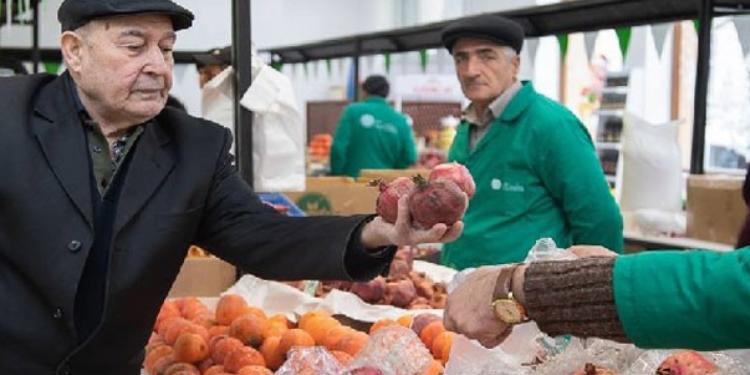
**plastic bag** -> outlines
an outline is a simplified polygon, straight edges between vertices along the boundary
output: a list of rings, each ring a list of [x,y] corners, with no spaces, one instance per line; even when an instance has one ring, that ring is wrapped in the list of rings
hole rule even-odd
[[[558,355],[551,357],[543,363],[537,366],[534,374],[547,375],[572,374],[576,371],[583,369],[588,362],[599,367],[604,367],[614,371],[622,375],[643,351],[632,345],[597,339],[580,339],[574,338],[564,351]],[[655,371],[641,373],[640,375],[654,373]]]
[[[445,375],[518,375],[531,374],[531,368],[523,365],[517,356],[510,355],[500,348],[491,349],[486,349],[477,342],[469,339],[461,335],[456,335],[451,348],[450,359],[446,364]]]
[[[338,361],[323,347],[296,348],[292,349],[287,355],[287,361],[277,371],[274,375],[308,375],[325,374],[336,375],[344,373],[344,369]]]
[[[660,124],[652,124],[629,112],[625,114],[622,136],[622,184],[618,186],[621,193],[620,203],[623,211],[634,211],[640,209],[656,209],[669,212],[680,212],[682,208],[681,199],[683,187],[682,162],[678,139],[679,121]]]
[[[557,261],[574,260],[578,258],[575,255],[557,247],[555,241],[550,238],[543,238],[536,241],[535,245],[530,250],[524,262],[527,263],[541,261]]]
[[[742,357],[730,351],[725,352],[698,352],[703,356],[715,364],[720,369],[715,375],[745,375],[750,374],[750,364],[742,360]],[[680,350],[650,350],[644,352],[634,361],[626,372],[623,372],[624,375],[633,375],[650,374],[655,373],[660,364],[670,355],[682,351]]]
[[[416,334],[410,329],[399,326],[390,326],[378,330],[369,340],[367,344],[355,358],[349,366],[349,370],[367,366],[375,367],[381,370],[383,375],[419,375],[431,364],[433,357]]]

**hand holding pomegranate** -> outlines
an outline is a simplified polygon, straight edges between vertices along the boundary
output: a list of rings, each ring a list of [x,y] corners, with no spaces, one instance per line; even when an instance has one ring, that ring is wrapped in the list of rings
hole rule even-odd
[[[418,175],[411,178],[400,177],[387,184],[381,181],[373,181],[381,189],[377,200],[376,209],[379,216],[363,229],[363,238],[368,244],[389,245],[410,245],[433,242],[449,242],[456,239],[461,234],[463,226],[461,220],[468,207],[468,201],[475,192],[476,188],[473,178],[466,167],[457,163],[446,163],[435,167],[426,178]]]
[[[459,237],[463,230],[463,221],[457,221],[450,226],[443,223],[438,223],[426,229],[418,228],[412,225],[412,219],[409,208],[409,199],[408,195],[404,195],[398,201],[397,217],[395,223],[389,223],[380,215],[365,225],[362,231],[361,243],[367,248],[375,248],[394,245],[399,246],[411,246],[423,243],[444,243],[453,241]]]

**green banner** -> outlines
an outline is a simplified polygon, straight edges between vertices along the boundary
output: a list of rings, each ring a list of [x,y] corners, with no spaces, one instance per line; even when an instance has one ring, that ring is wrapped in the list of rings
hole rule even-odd
[[[624,60],[626,58],[631,38],[632,33],[632,29],[633,28],[629,27],[616,28],[616,33],[618,38],[619,46]]]
[[[326,59],[325,61],[326,65],[326,70],[329,78],[331,76],[332,72],[332,63],[330,59]]]
[[[390,53],[386,53],[384,54],[385,64],[385,69],[387,73],[390,73],[391,63],[391,55]]]
[[[419,53],[420,63],[421,69],[423,73],[426,72],[429,58],[427,50],[420,50]]]
[[[274,62],[271,62],[271,67],[280,72],[281,72],[282,69],[284,64],[282,62],[278,61]]]
[[[59,72],[61,64],[60,62],[46,61],[42,63],[44,64],[43,65],[46,73],[55,74]]]
[[[568,34],[558,34],[557,37],[559,43],[561,58],[565,58],[567,54],[569,42],[569,38]]]
[[[693,19],[693,24],[696,32],[698,32],[700,31],[701,21],[699,19],[695,19],[694,21]]]

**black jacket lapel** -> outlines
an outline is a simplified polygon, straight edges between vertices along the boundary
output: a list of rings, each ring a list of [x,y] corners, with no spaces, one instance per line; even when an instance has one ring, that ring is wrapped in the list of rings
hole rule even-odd
[[[81,122],[69,93],[64,77],[59,77],[43,88],[35,104],[35,112],[31,121],[33,130],[45,155],[47,161],[54,174],[89,226],[93,228],[93,216],[90,186],[90,174],[89,157],[87,153],[85,135]]]
[[[161,125],[155,121],[151,121],[146,126],[140,140],[133,151],[132,160],[126,176],[118,205],[118,213],[114,229],[115,235],[142,209],[144,205],[162,183],[165,178],[174,167],[175,159],[173,151],[170,146],[170,138],[164,131]]]

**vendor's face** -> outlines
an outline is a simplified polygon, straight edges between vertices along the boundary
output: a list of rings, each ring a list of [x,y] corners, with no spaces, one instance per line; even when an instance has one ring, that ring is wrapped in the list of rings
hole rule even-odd
[[[69,66],[80,90],[108,117],[119,120],[127,120],[140,123],[155,117],[164,107],[172,85],[173,51],[176,35],[169,17],[157,14],[138,14],[113,17],[93,21],[77,31],[81,41],[77,59],[73,67]]]
[[[515,82],[520,64],[520,59],[512,50],[487,40],[472,38],[461,38],[454,44],[452,52],[458,78],[465,96],[473,102],[486,104],[491,102],[500,95]]]

